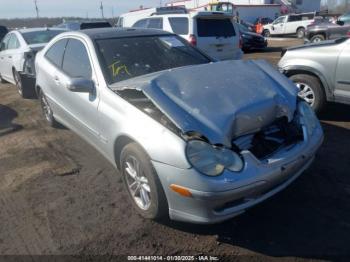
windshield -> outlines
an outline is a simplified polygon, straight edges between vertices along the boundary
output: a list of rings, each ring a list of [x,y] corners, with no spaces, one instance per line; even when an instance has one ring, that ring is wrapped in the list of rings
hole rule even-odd
[[[35,44],[40,44],[49,42],[52,38],[61,33],[65,31],[59,30],[47,30],[45,31],[35,31],[22,33],[22,35],[24,39],[28,45]]]
[[[101,66],[104,70],[107,81],[110,84],[129,79],[135,77],[172,68],[208,63],[211,60],[202,54],[179,37],[172,35],[165,35],[163,36],[145,36],[139,37],[117,38],[96,40],[97,48],[99,54]]]

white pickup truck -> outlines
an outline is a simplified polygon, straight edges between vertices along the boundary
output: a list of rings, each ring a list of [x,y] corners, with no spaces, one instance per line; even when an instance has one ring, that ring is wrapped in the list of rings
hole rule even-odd
[[[278,17],[273,23],[265,25],[263,30],[263,34],[266,38],[272,35],[289,35],[296,34],[299,38],[303,38],[305,34],[305,30],[307,26],[313,23],[316,15],[316,12],[311,12],[313,13],[291,14],[287,15]]]

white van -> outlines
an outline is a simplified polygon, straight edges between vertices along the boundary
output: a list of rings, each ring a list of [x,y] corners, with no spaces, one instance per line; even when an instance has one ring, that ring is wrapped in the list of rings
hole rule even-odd
[[[239,30],[237,24],[233,22],[233,19],[231,15],[221,12],[204,12],[178,13],[166,13],[164,14],[156,12],[138,20],[134,24],[130,25],[130,20],[136,16],[124,15],[120,16],[120,20],[118,22],[118,26],[126,27],[149,28],[159,29],[177,34],[185,39],[211,57],[218,60],[241,59],[243,54],[241,47]]]
[[[278,17],[272,24],[268,24],[264,26],[263,33],[264,37],[268,37],[271,35],[287,35],[296,34],[298,38],[303,38],[305,35],[305,31],[308,25],[312,24],[314,21],[316,15],[315,11],[311,13],[293,14]]]

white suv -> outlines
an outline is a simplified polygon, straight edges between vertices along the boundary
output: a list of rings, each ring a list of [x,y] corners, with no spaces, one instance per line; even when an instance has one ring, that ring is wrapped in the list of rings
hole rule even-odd
[[[299,38],[303,38],[305,34],[305,30],[307,26],[313,23],[315,18],[315,13],[292,14],[283,16],[277,18],[272,24],[268,24],[264,26],[263,33],[264,37],[268,37],[271,35],[287,35],[296,34]]]
[[[131,25],[132,27],[143,28],[148,28],[159,29],[177,34],[185,39],[211,57],[218,60],[241,59],[243,53],[240,46],[240,34],[237,24],[232,21],[232,16],[221,12],[195,12],[187,14],[154,14],[140,19]],[[124,26],[127,25],[127,17],[123,16]]]

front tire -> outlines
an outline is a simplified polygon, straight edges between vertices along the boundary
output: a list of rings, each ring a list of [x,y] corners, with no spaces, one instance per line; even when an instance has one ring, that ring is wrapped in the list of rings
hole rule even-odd
[[[55,128],[59,126],[59,124],[55,119],[53,115],[53,112],[43,91],[39,90],[38,94],[43,114],[45,118],[45,119],[50,126]]]
[[[310,41],[312,42],[310,43],[315,43],[320,42],[325,40],[325,37],[323,35],[319,34],[314,36],[313,36]]]
[[[263,30],[262,36],[263,35],[265,37],[270,37],[271,34],[269,30],[267,29]]]
[[[123,148],[120,159],[120,164],[123,181],[131,200],[133,206],[142,217],[149,219],[159,219],[165,217],[168,213],[168,206],[165,194],[163,188],[149,157],[139,145],[135,143],[130,143]]]
[[[300,39],[304,38],[305,34],[305,29],[303,28],[298,28],[297,32],[295,33],[297,33],[297,37]]]
[[[298,74],[290,77],[291,80],[295,83],[299,90],[299,97],[306,101],[314,110],[317,114],[318,113],[325,107],[326,101],[326,96],[324,90],[320,81],[317,77],[310,75],[302,74]]]

